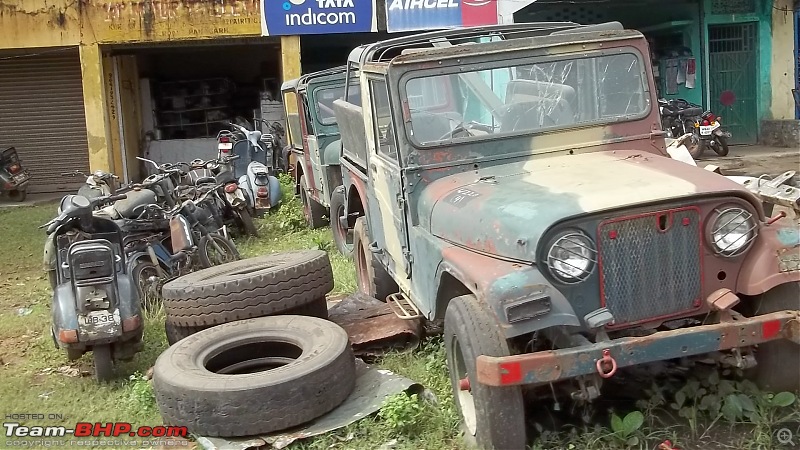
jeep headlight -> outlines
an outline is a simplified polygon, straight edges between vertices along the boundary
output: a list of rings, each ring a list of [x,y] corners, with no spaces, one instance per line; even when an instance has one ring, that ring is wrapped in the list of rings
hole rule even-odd
[[[711,225],[709,235],[712,247],[720,255],[727,257],[737,256],[745,251],[756,236],[757,224],[751,213],[744,209],[736,207],[731,207],[721,211]]]
[[[578,232],[569,232],[557,238],[548,251],[547,256],[547,262],[551,272],[555,277],[564,282],[569,283],[574,283],[582,281],[589,277],[595,267],[597,253],[590,238],[583,234]]]

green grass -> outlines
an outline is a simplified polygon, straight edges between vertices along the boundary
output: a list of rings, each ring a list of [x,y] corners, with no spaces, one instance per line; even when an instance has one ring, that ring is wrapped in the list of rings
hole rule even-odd
[[[120,365],[118,380],[100,386],[92,379],[91,353],[70,364],[61,350],[55,348],[49,333],[49,306],[51,293],[42,268],[43,231],[36,228],[51,218],[57,206],[52,204],[36,207],[0,209],[0,379],[0,414],[29,413],[62,414],[62,420],[22,421],[29,425],[73,425],[78,421],[102,422],[123,421],[150,426],[162,423],[153,399],[150,384],[142,377],[167,345],[163,327],[163,311],[151,311],[145,318],[145,349],[131,362]],[[719,408],[728,400],[727,382],[719,383],[719,376],[694,374],[695,379],[677,384],[657,383],[634,403],[609,400],[599,403],[591,425],[566,425],[554,430],[547,429],[532,443],[533,449],[651,449],[668,438],[681,449],[763,449],[776,448],[772,426],[782,421],[800,421],[800,408],[797,401],[788,407],[776,407],[768,397],[743,385],[735,384],[737,394],[746,395],[760,412],[756,417],[744,417],[747,410],[730,420],[723,418]],[[383,413],[369,417],[327,435],[297,442],[289,448],[316,450],[332,448],[357,449],[375,449],[390,441],[395,449],[464,449],[458,436],[459,428],[446,370],[443,345],[436,337],[412,352],[389,354],[376,364],[425,385],[435,396],[439,403],[395,398],[387,402]],[[297,249],[317,248],[326,250],[330,256],[335,278],[334,294],[346,294],[356,290],[354,265],[336,252],[329,229],[305,230],[297,200],[286,194],[284,206],[277,212],[256,222],[262,236],[236,240],[243,257]],[[642,411],[642,423],[636,429],[618,429],[631,411]],[[686,401],[676,410],[672,405],[678,391],[690,394],[692,401]],[[64,366],[84,372],[82,377],[70,377],[57,371]],[[537,414],[551,407],[551,401],[539,402],[530,409]],[[620,415],[615,429],[612,413]]]

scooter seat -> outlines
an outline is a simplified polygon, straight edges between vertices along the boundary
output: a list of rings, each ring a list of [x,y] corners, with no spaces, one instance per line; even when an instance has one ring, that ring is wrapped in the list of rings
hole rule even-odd
[[[142,189],[140,190],[133,190],[126,192],[127,197],[128,198],[116,201],[113,205],[113,209],[118,213],[121,218],[135,219],[140,215],[144,207],[149,204],[157,204],[157,196],[154,191],[147,189]]]

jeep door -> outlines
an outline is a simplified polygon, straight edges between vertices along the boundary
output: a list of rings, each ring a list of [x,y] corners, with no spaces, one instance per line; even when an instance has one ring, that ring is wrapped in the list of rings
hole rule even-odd
[[[386,79],[383,75],[366,74],[370,100],[371,111],[365,111],[365,121],[372,133],[368,134],[368,174],[371,188],[368,192],[370,230],[372,237],[383,252],[378,255],[395,275],[395,280],[401,286],[408,288],[409,284],[410,266],[408,246],[402,171],[399,162],[395,128],[392,118]]]

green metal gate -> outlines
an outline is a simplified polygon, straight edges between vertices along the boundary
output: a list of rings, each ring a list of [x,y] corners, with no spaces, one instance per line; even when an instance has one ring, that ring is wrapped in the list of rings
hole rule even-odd
[[[722,125],[733,134],[730,143],[751,144],[757,141],[758,120],[757,111],[757,30],[756,23],[741,23],[737,24],[710,25],[708,29],[709,43],[709,58],[710,108],[716,114],[722,116]]]

